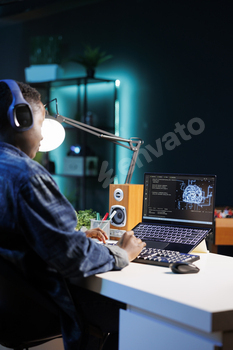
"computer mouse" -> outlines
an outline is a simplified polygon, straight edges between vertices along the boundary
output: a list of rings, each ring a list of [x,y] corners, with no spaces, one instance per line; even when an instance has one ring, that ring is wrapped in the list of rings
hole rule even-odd
[[[183,274],[192,273],[197,273],[201,270],[198,267],[190,263],[182,262],[177,262],[170,264],[170,266],[171,270],[175,273]]]

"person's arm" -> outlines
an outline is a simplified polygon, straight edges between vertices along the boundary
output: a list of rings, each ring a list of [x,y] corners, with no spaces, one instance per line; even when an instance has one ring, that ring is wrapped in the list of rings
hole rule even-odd
[[[146,243],[135,237],[133,231],[126,231],[122,236],[119,242],[115,245],[111,245],[107,246],[114,255],[118,266],[123,268],[125,263],[125,258],[129,261],[133,260],[138,256],[142,249],[146,244]]]
[[[124,233],[124,234],[121,238],[118,243],[118,245],[121,249],[125,250],[128,256],[129,261],[131,261],[135,259],[139,254],[143,248],[144,247],[146,246],[146,243],[141,241],[141,239],[135,237],[133,231],[128,231]]]
[[[71,205],[61,193],[51,177],[46,173],[39,175],[35,175],[30,178],[30,182],[25,183],[21,188],[18,195],[18,216],[19,230],[25,237],[28,243],[31,247],[41,258],[58,271],[65,277],[72,277],[79,278],[106,271],[113,269],[118,269],[122,268],[122,263],[118,267],[118,258],[115,259],[114,252],[107,247],[99,244],[91,239],[86,237],[85,233],[75,230],[76,222],[76,215]],[[124,259],[123,267],[127,265],[129,260]],[[126,257],[125,252],[121,255]]]
[[[114,254],[115,258],[118,261],[117,266],[122,266],[124,267],[125,262],[122,260],[127,260],[131,261],[135,259],[141,251],[142,249],[146,244],[147,243],[143,243],[140,239],[137,239],[134,235],[133,231],[126,231],[122,236],[119,242],[115,245],[106,245],[110,251]],[[92,238],[96,238],[104,243],[106,243],[106,239],[108,239],[108,237],[104,231],[98,227],[96,228],[85,231],[86,236]]]
[[[102,228],[97,227],[89,230],[87,230],[85,232],[86,236],[91,238],[95,238],[104,243],[104,245],[109,238],[106,233],[106,232],[101,229]]]

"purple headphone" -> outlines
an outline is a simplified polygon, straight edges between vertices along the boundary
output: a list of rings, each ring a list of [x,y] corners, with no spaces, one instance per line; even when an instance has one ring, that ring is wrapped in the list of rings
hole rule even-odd
[[[7,115],[12,128],[19,132],[22,132],[30,129],[33,125],[33,115],[31,107],[28,102],[24,99],[21,91],[18,85],[14,80],[7,79],[5,80],[0,80],[0,82],[3,82],[7,84],[11,92],[12,96],[12,102],[8,110]]]

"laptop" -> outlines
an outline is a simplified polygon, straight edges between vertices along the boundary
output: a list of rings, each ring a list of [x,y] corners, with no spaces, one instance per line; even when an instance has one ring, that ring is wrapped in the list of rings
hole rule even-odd
[[[147,248],[153,248],[176,251],[183,253],[189,253],[214,230],[214,217],[215,197],[216,179],[215,175],[170,174],[168,173],[144,173],[144,180],[143,208],[142,217],[142,222],[136,225],[133,229],[135,236],[140,238],[147,243]]]

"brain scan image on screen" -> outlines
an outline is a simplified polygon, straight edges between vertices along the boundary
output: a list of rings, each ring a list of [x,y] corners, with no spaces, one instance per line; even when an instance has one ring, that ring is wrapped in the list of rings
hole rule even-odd
[[[194,180],[190,181],[187,183],[181,180],[181,181],[177,183],[177,208],[180,209],[188,209],[199,210],[205,208],[207,209],[211,204],[211,202],[213,195],[213,188],[212,186],[200,181],[197,183],[199,181]]]
[[[185,189],[183,193],[183,201],[187,203],[191,203],[198,204],[202,203],[203,199],[203,192],[201,188],[196,185],[188,185]]]

